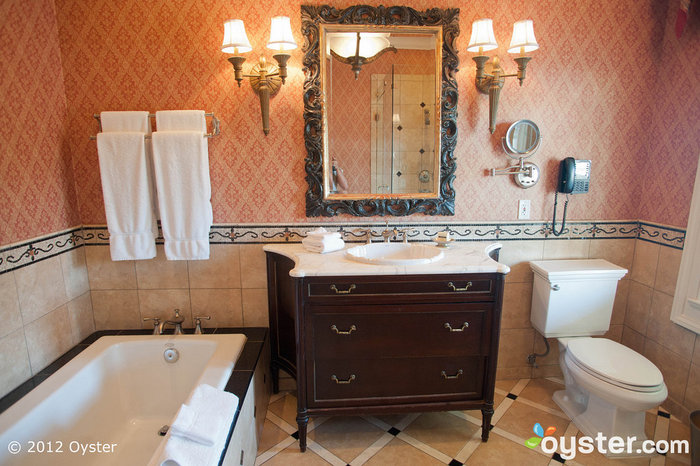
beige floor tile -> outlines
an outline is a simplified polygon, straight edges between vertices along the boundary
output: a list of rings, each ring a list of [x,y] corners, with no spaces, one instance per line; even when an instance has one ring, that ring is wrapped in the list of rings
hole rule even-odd
[[[307,452],[301,453],[298,444],[296,442],[281,452],[274,456],[263,464],[270,466],[314,466],[327,465],[330,464],[315,453],[307,448]]]
[[[550,426],[556,427],[556,435],[563,435],[569,423],[569,421],[516,400],[497,423],[498,427],[512,434],[522,438],[528,438],[533,436],[533,427],[536,422],[540,423],[545,429]]]
[[[554,392],[562,390],[565,388],[563,385],[549,380],[539,378],[541,379],[532,379],[522,391],[519,396],[536,403],[549,407],[558,411],[561,411],[558,405],[553,401],[552,396]]]
[[[276,445],[283,440],[289,438],[289,435],[270,421],[266,419],[261,437],[258,443],[258,454],[262,453]]]
[[[393,427],[394,427],[402,421],[402,420],[407,416],[402,414],[398,414],[396,415],[387,415],[375,416],[376,418],[389,425]]]
[[[526,465],[530,466],[547,465],[551,459],[531,450],[524,445],[519,445],[512,441],[492,433],[487,443],[481,443],[467,460],[465,465],[474,466],[485,465],[483,466],[504,465]]]
[[[446,412],[422,413],[404,432],[418,440],[453,458],[479,429],[479,427],[465,420]]]
[[[342,460],[349,463],[384,434],[383,431],[362,418],[355,416],[338,416],[330,419],[325,422],[308,434],[308,438],[313,440]]]
[[[591,453],[584,454],[579,452],[574,459],[576,462],[586,466],[648,466],[650,463],[650,458],[643,457],[633,458],[609,458],[595,450]],[[580,438],[583,434],[579,432],[576,438]]]
[[[296,418],[297,412],[297,399],[292,395],[288,395],[272,403],[268,406],[268,410],[295,427],[297,426]]]
[[[440,461],[410,445],[398,439],[395,439],[390,442],[364,464],[368,466],[387,466],[391,465],[420,466],[442,465]]]
[[[507,379],[505,380],[497,380],[495,385],[497,390],[498,389],[502,390],[508,393],[517,384],[518,380],[516,379]]]
[[[678,421],[671,419],[669,425],[668,440],[685,440],[690,441],[690,427]],[[668,453],[666,457],[666,465],[669,465],[669,459],[676,461],[680,463],[690,464],[690,454]]]

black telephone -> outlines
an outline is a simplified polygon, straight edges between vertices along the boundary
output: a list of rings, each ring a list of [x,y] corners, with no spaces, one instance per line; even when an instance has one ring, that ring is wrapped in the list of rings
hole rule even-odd
[[[568,157],[560,162],[560,168],[558,182],[555,197],[552,232],[556,236],[561,235],[565,227],[566,213],[569,201],[567,195],[567,200],[565,201],[562,225],[559,231],[556,230],[556,212],[558,200],[558,193],[573,194],[588,193],[591,169],[591,160],[577,160],[572,157]]]

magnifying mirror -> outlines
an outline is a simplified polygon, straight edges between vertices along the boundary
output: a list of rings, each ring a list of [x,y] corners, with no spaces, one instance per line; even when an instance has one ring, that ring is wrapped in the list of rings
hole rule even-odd
[[[527,158],[534,154],[540,146],[541,140],[540,132],[538,126],[532,121],[523,119],[515,122],[509,128],[505,136],[502,140],[503,149],[511,158],[516,159]]]

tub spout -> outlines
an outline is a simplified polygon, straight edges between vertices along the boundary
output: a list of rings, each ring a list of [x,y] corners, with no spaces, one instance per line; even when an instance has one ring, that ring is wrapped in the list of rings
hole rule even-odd
[[[171,319],[166,320],[159,323],[157,328],[158,334],[162,334],[164,330],[166,325],[174,325],[174,334],[179,335],[184,333],[182,329],[182,324],[184,321],[184,317],[180,313],[180,309],[175,309],[175,317]]]

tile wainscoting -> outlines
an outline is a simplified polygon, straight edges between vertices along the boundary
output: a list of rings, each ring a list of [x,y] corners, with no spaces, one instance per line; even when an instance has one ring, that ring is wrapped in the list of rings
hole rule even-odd
[[[185,327],[192,327],[193,316],[210,315],[207,326],[267,326],[266,260],[261,245],[271,242],[299,242],[309,230],[322,226],[330,230],[343,230],[347,241],[360,241],[361,234],[353,231],[358,228],[369,228],[377,239],[386,223],[356,223],[215,225],[210,232],[211,259],[207,261],[165,261],[160,239],[157,258],[147,261],[110,261],[107,229],[103,226],[84,226],[0,249],[0,370],[8,375],[0,386],[0,397],[40,370],[92,331],[110,328],[148,328],[143,317],[166,316],[179,307],[186,317]],[[603,258],[631,270],[619,284],[611,326],[606,336],[633,348],[655,362],[663,372],[670,394],[666,406],[681,419],[687,419],[687,410],[700,407],[700,337],[670,322],[669,315],[685,234],[684,229],[637,221],[605,221],[597,222],[569,222],[563,235],[555,238],[546,222],[460,223],[404,223],[391,225],[416,230],[408,236],[411,241],[429,241],[447,229],[456,240],[502,242],[500,261],[512,267],[506,281],[503,311],[501,348],[498,372],[498,379],[559,376],[557,344],[552,340],[550,355],[538,359],[537,369],[527,365],[527,354],[544,351],[543,341],[529,323],[532,277],[528,260],[580,258]]]

